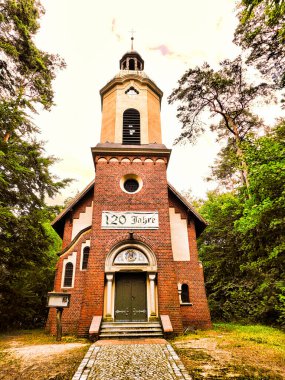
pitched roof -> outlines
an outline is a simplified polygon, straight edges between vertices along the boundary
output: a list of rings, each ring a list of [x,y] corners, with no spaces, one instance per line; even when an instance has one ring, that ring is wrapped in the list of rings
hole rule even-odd
[[[168,188],[171,193],[188,209],[192,214],[194,216],[194,220],[195,224],[197,237],[201,234],[206,227],[207,227],[208,223],[195,209],[186,199],[181,193],[179,193],[168,181]]]
[[[82,200],[84,196],[94,189],[95,178],[91,183],[70,202],[65,209],[63,209],[59,215],[53,220],[51,224],[57,233],[62,237],[63,235],[64,224],[69,212]],[[173,194],[186,209],[193,215],[196,229],[197,236],[199,236],[208,224],[206,221],[195,209],[172,185],[168,182],[168,188],[169,192]]]
[[[95,178],[91,183],[83,189],[83,191],[76,195],[73,199],[60,213],[51,223],[51,224],[54,229],[59,235],[62,239],[65,221],[65,220],[68,214],[80,201],[89,191],[93,190],[95,181]]]

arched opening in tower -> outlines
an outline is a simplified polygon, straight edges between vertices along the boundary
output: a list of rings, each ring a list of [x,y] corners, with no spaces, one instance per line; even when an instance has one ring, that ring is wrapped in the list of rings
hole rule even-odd
[[[134,59],[130,59],[129,62],[129,70],[135,70],[135,60]]]
[[[123,114],[123,135],[122,144],[135,145],[140,145],[140,114],[138,110],[131,108],[126,110],[125,110]]]

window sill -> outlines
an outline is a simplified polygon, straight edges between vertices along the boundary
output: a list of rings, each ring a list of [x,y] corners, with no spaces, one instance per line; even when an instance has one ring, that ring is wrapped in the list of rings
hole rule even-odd
[[[180,306],[193,306],[193,304],[188,302],[186,303],[187,302],[183,303],[180,303]]]

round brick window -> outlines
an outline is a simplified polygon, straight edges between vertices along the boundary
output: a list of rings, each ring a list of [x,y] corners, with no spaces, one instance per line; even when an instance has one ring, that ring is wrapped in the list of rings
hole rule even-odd
[[[120,186],[123,191],[129,194],[134,194],[140,191],[143,185],[142,179],[137,175],[135,174],[127,174],[123,176],[120,181]]]
[[[139,184],[137,180],[133,179],[127,179],[124,183],[124,188],[127,192],[132,193],[136,192],[138,190],[139,186]]]

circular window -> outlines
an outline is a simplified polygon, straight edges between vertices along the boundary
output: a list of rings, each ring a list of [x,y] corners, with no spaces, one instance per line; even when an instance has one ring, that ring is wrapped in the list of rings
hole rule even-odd
[[[124,188],[127,192],[132,193],[136,192],[137,191],[139,187],[139,183],[134,179],[129,179],[124,182]]]
[[[120,181],[120,186],[123,191],[127,193],[132,194],[139,192],[141,190],[143,183],[142,184],[142,179],[138,176],[134,174],[128,174],[124,176],[123,176]]]

